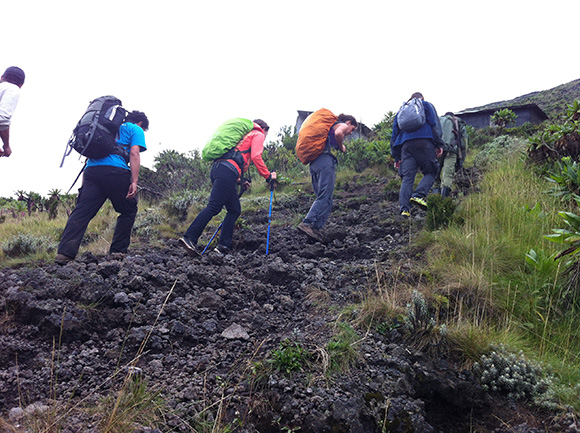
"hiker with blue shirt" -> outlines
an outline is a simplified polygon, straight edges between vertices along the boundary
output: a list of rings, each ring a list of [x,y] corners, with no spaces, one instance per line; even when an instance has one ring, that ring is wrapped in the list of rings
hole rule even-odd
[[[78,195],[77,202],[66,224],[58,249],[58,253],[55,258],[55,262],[61,264],[74,260],[78,252],[83,237],[89,223],[108,199],[119,214],[109,252],[114,253],[126,253],[130,243],[130,238],[137,212],[137,189],[140,166],[140,153],[146,150],[145,136],[144,132],[148,130],[149,124],[148,118],[143,112],[133,111],[127,117],[125,121],[121,126],[116,140],[119,150],[100,159],[88,159],[83,174],[83,183]]]
[[[428,207],[425,199],[439,172],[439,167],[437,158],[441,157],[443,144],[441,134],[441,125],[435,107],[424,99],[422,93],[416,92],[409,98],[409,103],[416,102],[418,107],[422,107],[423,113],[420,113],[423,117],[421,126],[415,126],[416,129],[404,130],[397,119],[406,104],[398,112],[393,125],[391,140],[391,152],[402,180],[399,197],[400,215],[404,217],[410,217],[411,202],[424,209]],[[423,173],[423,177],[414,192],[413,188],[418,168]]]

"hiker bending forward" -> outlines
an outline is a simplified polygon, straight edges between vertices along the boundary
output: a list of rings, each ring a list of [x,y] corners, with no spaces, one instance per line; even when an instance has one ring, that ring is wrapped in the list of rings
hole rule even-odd
[[[344,139],[354,131],[358,125],[356,120],[352,115],[340,114],[337,121],[330,129],[324,150],[315,160],[310,163],[310,171],[313,188],[316,198],[306,216],[297,228],[315,240],[322,241],[323,237],[321,231],[331,213],[333,201],[333,194],[335,185],[337,158],[332,152],[338,150],[342,152],[346,152],[346,148],[344,144]]]
[[[254,129],[248,133],[236,147],[243,157],[243,168],[233,159],[219,159],[213,162],[210,174],[212,188],[207,206],[201,211],[191,224],[180,241],[185,248],[200,255],[201,251],[197,245],[198,240],[210,220],[222,210],[225,205],[227,213],[223,221],[218,244],[215,251],[221,255],[230,253],[235,223],[241,213],[241,208],[239,196],[237,189],[237,184],[242,182],[242,174],[248,170],[252,161],[259,173],[268,183],[276,179],[276,173],[269,171],[262,159],[262,155],[264,148],[264,142],[269,129],[268,124],[259,118],[254,121]],[[249,188],[249,183],[245,181],[241,188]]]
[[[58,249],[58,253],[55,260],[58,264],[73,260],[77,254],[84,234],[91,219],[95,216],[107,199],[111,201],[115,211],[119,213],[110,247],[109,253],[126,253],[130,244],[130,238],[137,212],[137,186],[140,167],[140,152],[145,151],[146,147],[144,132],[149,128],[149,120],[143,112],[133,111],[127,117],[126,121],[120,127],[117,140],[117,144],[123,151],[110,154],[100,159],[88,159],[83,174],[83,184],[79,191],[76,205],[67,222]]]
[[[400,214],[405,217],[410,217],[410,202],[416,204],[425,209],[427,205],[425,198],[434,182],[439,170],[437,158],[441,156],[443,143],[441,136],[441,125],[435,108],[431,103],[424,101],[421,93],[417,92],[412,95],[410,99],[417,98],[422,100],[425,113],[425,123],[417,130],[410,132],[404,131],[399,128],[397,121],[394,122],[391,140],[391,152],[402,180],[399,197]],[[423,177],[413,193],[413,187],[418,168],[423,173]]]

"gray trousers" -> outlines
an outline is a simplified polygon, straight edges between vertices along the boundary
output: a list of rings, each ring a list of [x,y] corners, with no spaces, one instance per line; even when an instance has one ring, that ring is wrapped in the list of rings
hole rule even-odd
[[[309,225],[315,229],[321,229],[326,222],[331,212],[333,201],[333,195],[335,184],[336,159],[331,155],[327,154],[322,154],[310,164],[310,171],[314,193],[316,194],[316,198],[303,222]]]

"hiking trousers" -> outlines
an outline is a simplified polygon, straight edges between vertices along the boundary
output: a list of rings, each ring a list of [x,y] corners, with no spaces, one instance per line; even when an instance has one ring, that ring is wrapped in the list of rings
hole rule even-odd
[[[310,171],[314,193],[316,194],[316,198],[311,207],[303,222],[315,229],[322,229],[331,213],[336,174],[336,160],[331,154],[322,154],[310,164]]]
[[[118,216],[109,252],[114,253],[118,252],[123,253],[127,252],[130,242],[131,233],[136,217],[138,206],[137,198],[130,199],[126,198],[131,182],[131,175],[130,170],[109,166],[86,167],[83,174],[83,183],[80,189],[75,207],[70,215],[59,243],[58,252],[72,258],[76,257],[88,224],[101,208],[108,198],[111,202],[113,207],[120,215]]]
[[[401,163],[399,169],[399,174],[402,179],[399,198],[400,211],[410,211],[410,197],[417,197],[422,198],[426,197],[439,171],[439,166],[436,157],[434,143],[429,139],[415,139],[406,141],[403,145]],[[413,193],[413,188],[418,168],[423,173],[423,177]]]
[[[229,167],[230,163],[226,162],[220,162],[213,165],[210,174],[210,179],[212,183],[212,188],[207,206],[201,211],[191,224],[183,236],[189,239],[196,244],[203,231],[212,218],[220,212],[225,205],[227,212],[222,225],[218,244],[229,248],[231,247],[235,223],[241,213],[241,206],[237,189],[238,172]]]
[[[433,186],[435,188],[447,188],[452,189],[452,187],[457,159],[457,154],[450,152],[446,152],[445,156],[440,160],[441,168]]]

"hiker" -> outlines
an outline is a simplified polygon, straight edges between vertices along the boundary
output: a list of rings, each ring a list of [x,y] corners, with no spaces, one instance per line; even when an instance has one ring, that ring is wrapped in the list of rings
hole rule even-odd
[[[236,148],[243,158],[243,162],[241,160],[219,158],[214,161],[210,173],[210,179],[212,183],[212,188],[207,205],[197,216],[179,241],[189,251],[201,256],[201,251],[197,244],[199,238],[210,220],[221,211],[225,205],[227,212],[223,221],[218,243],[214,251],[220,255],[230,254],[235,223],[241,213],[240,198],[237,191],[237,184],[244,190],[250,187],[250,179],[243,180],[243,173],[247,173],[249,166],[253,162],[259,174],[268,182],[274,181],[277,177],[276,172],[269,171],[262,159],[265,139],[269,130],[268,124],[260,119],[255,119],[252,130],[244,136]]]
[[[335,185],[337,158],[333,152],[337,151],[346,152],[346,148],[344,144],[344,139],[354,131],[358,125],[357,121],[352,115],[340,114],[336,122],[329,130],[325,144],[324,149],[320,155],[310,163],[310,171],[313,189],[316,197],[307,214],[303,221],[296,227],[301,231],[317,241],[322,241],[323,237],[322,230],[331,212],[333,201],[333,194]]]
[[[433,193],[440,194],[444,197],[449,196],[451,192],[454,174],[462,168],[466,154],[468,139],[466,124],[463,120],[457,117],[451,112],[447,112],[440,119],[442,130],[442,138],[444,143],[443,150],[443,154],[439,159],[440,170],[433,186]]]
[[[140,153],[146,150],[145,136],[144,132],[148,130],[149,124],[148,117],[141,111],[131,111],[120,128],[116,143],[126,151],[125,156],[112,153],[100,159],[88,159],[83,173],[83,183],[79,191],[76,205],[71,214],[64,229],[55,259],[55,263],[62,264],[74,260],[77,254],[84,234],[91,219],[95,216],[107,199],[111,201],[115,211],[119,213],[109,253],[126,253],[129,247],[131,233],[138,209],[137,192],[138,178],[140,167]]]
[[[430,103],[424,100],[422,93],[416,92],[411,97],[408,102],[415,102],[423,106],[423,125],[414,130],[410,131],[400,128],[399,114],[405,105],[399,111],[393,126],[391,141],[391,152],[402,180],[399,197],[400,215],[404,217],[410,217],[411,202],[424,209],[428,207],[425,199],[438,173],[439,168],[437,158],[441,156],[443,143],[441,136],[441,125],[434,106]],[[418,168],[423,173],[423,177],[414,192],[413,187]]]
[[[11,119],[14,112],[19,101],[20,94],[20,90],[25,80],[25,74],[23,70],[18,67],[12,66],[7,68],[0,78],[0,136],[3,143],[3,147],[0,151],[0,157],[9,157],[12,152],[9,139]]]

